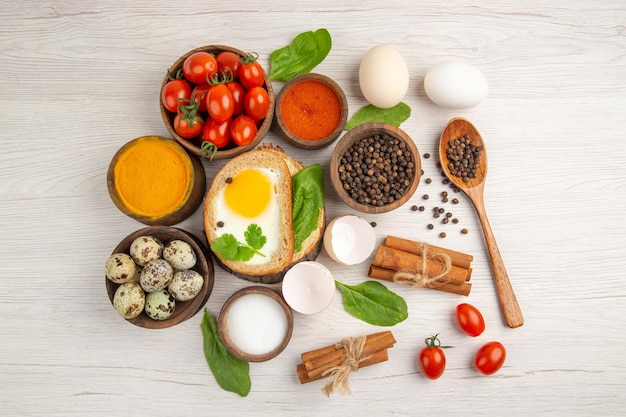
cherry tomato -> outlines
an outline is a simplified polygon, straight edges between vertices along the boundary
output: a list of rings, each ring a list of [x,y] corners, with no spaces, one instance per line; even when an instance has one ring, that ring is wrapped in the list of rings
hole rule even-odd
[[[224,122],[218,122],[214,119],[208,118],[205,122],[202,132],[202,141],[212,143],[219,149],[226,147],[230,143],[231,139],[230,129],[232,123],[232,119],[229,119]]]
[[[476,337],[483,333],[485,329],[485,325],[483,317],[479,310],[471,304],[465,303],[457,305],[456,312],[456,319],[458,324],[462,331],[472,337]]]
[[[244,106],[246,114],[257,121],[264,119],[269,109],[269,96],[266,90],[262,87],[254,87],[249,90],[246,93],[244,101]]]
[[[226,83],[227,88],[231,91],[233,98],[234,105],[233,116],[238,116],[244,112],[244,105],[245,91],[241,84],[235,81]]]
[[[162,102],[165,108],[172,113],[176,113],[179,105],[179,101],[178,99],[191,97],[191,88],[188,82],[182,78],[182,74],[179,70],[179,72],[174,79],[168,74],[169,80],[162,89],[161,98]]]
[[[482,346],[475,355],[474,365],[476,369],[485,375],[491,375],[498,371],[502,366],[506,358],[506,351],[503,345],[499,342],[495,341],[491,341]]]
[[[223,122],[232,118],[234,109],[234,102],[232,94],[225,84],[216,84],[210,88],[206,96],[206,108],[209,116],[219,122]]]
[[[202,131],[203,127],[203,123],[201,118],[194,118],[190,119],[180,115],[181,114],[177,114],[174,119],[174,128],[177,133],[182,137],[187,139],[191,139],[196,137],[200,135]]]
[[[199,101],[199,106],[198,111],[202,112],[206,112],[206,95],[208,91],[211,87],[209,84],[203,84],[201,85],[197,85],[193,90],[191,94],[192,99]]]
[[[254,120],[248,116],[244,115],[240,115],[233,120],[231,127],[231,135],[232,139],[237,145],[242,146],[248,145],[253,142],[256,136],[257,132],[257,128],[256,124]]]
[[[194,138],[200,135],[202,131],[204,122],[202,118],[197,114],[199,106],[199,101],[193,101],[190,99],[181,99],[179,105],[178,110],[173,122],[175,131],[182,137],[188,139]]]
[[[264,82],[264,78],[265,74],[260,64],[256,61],[257,57],[249,53],[245,58],[242,59],[242,64],[240,68],[239,74],[239,78],[241,83],[246,90],[250,89],[257,86],[262,86]]]
[[[227,51],[222,51],[216,55],[216,59],[218,66],[218,70],[222,75],[230,76],[234,79],[238,79],[241,65],[242,65],[241,60],[239,55],[233,52]]]
[[[182,68],[185,78],[189,81],[195,84],[206,84],[217,71],[218,67],[215,57],[206,52],[199,51],[192,54],[184,60]]]
[[[430,379],[438,379],[444,372],[446,364],[446,360],[443,348],[447,348],[446,346],[442,347],[437,335],[432,336],[432,337],[425,339],[426,347],[422,348],[419,355],[418,361],[420,369],[425,376]]]

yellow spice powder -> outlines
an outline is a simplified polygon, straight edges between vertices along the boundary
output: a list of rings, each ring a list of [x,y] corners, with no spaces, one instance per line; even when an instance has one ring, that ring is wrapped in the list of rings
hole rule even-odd
[[[114,169],[114,180],[116,189],[121,199],[128,208],[139,215],[156,218],[170,213],[182,206],[189,194],[190,174],[192,170],[191,162],[186,154],[171,140],[152,137],[144,137],[137,140],[122,152]]]

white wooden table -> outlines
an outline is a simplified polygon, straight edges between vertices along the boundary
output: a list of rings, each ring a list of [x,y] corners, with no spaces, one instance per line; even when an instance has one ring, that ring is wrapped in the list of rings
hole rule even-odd
[[[0,415],[11,416],[374,415],[380,416],[455,415],[618,415],[626,412],[625,324],[626,271],[626,4],[622,1],[443,2],[307,1],[172,2],[107,0],[98,2],[60,1],[2,1],[0,9],[0,229],[2,233],[0,279]],[[526,320],[523,328],[509,329],[503,323],[496,299],[486,248],[474,210],[465,196],[454,210],[462,223],[428,230],[430,215],[408,209],[444,189],[433,158],[422,160],[430,185],[422,184],[407,205],[390,213],[365,217],[376,224],[378,238],[391,234],[422,240],[474,255],[473,288],[469,298],[387,284],[409,304],[410,318],[391,329],[398,340],[387,362],[362,370],[351,377],[352,396],[322,396],[322,381],[300,386],[294,372],[301,353],[345,338],[382,331],[345,313],[339,291],[328,308],[315,316],[295,315],[294,335],[287,349],[272,361],[251,365],[252,390],[246,399],[219,389],[202,352],[201,314],[171,329],[151,332],[126,323],[112,309],[104,288],[103,264],[119,240],[143,226],[119,212],[108,197],[104,178],[111,157],[126,141],[148,134],[167,136],[158,110],[159,86],[167,67],[181,54],[200,45],[223,44],[258,53],[266,70],[270,52],[289,43],[299,32],[327,27],[334,39],[331,54],[314,70],[334,78],[347,93],[351,115],[365,103],[358,86],[358,62],[374,44],[390,43],[402,53],[411,72],[410,90],[405,100],[413,114],[402,126],[423,153],[436,154],[437,137],[448,120],[458,115],[472,120],[487,142],[489,170],[485,196],[489,218]],[[448,58],[465,59],[483,71],[490,84],[490,97],[476,108],[458,111],[437,107],[426,98],[421,82],[428,67]],[[417,371],[415,361],[424,339],[436,332],[449,345],[447,370],[441,380],[429,381]],[[475,351],[489,340],[500,340],[509,350],[505,366],[492,377],[481,377],[470,365]],[[457,330],[451,317],[456,305],[464,300],[481,308],[487,322],[487,332],[474,340]],[[215,316],[231,293],[250,284],[217,269],[215,288],[206,307]],[[306,164],[320,161],[327,172],[331,149],[304,151],[292,148],[273,129],[266,138]],[[319,258],[341,282],[356,284],[366,280],[367,263],[342,269],[323,252]],[[355,213],[340,201],[326,181],[328,216]],[[201,236],[203,226],[200,210],[178,226]],[[221,162],[205,164],[209,181]],[[461,226],[469,228],[469,235],[459,234]],[[436,237],[444,229],[449,237]]]

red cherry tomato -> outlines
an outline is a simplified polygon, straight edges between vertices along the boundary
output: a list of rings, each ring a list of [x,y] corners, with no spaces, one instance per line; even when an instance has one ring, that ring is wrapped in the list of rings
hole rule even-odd
[[[202,132],[202,141],[212,143],[219,149],[226,147],[230,143],[231,139],[230,129],[232,123],[232,119],[229,119],[224,122],[219,122],[209,117],[205,122]]]
[[[167,110],[173,113],[177,112],[179,104],[179,99],[184,98],[191,98],[191,87],[187,81],[177,77],[182,77],[180,71],[176,78],[170,77],[170,81],[166,83],[162,90],[161,99],[164,106]]]
[[[437,335],[436,335],[429,338],[425,339],[426,347],[422,348],[419,355],[418,362],[420,369],[424,375],[426,377],[430,379],[438,379],[444,372],[446,364],[446,358]]]
[[[216,54],[216,59],[218,66],[218,70],[222,75],[226,76],[230,76],[234,79],[237,79],[239,77],[239,73],[242,63],[239,55],[233,52],[228,51],[224,51]]]
[[[264,119],[268,112],[269,108],[269,96],[266,90],[262,87],[254,87],[246,92],[244,103],[245,113],[252,118],[257,121]]]
[[[224,122],[232,118],[234,110],[234,103],[232,94],[225,84],[216,84],[210,88],[206,96],[206,108],[209,116],[219,122]]]
[[[256,136],[257,132],[257,128],[256,124],[254,120],[248,116],[244,115],[240,115],[233,120],[231,127],[231,135],[232,139],[237,145],[242,146],[248,145],[253,142]]]
[[[458,324],[462,331],[472,337],[476,337],[483,333],[485,329],[485,325],[483,317],[479,310],[471,304],[465,303],[457,305],[456,312],[456,319]]]
[[[217,71],[218,67],[215,57],[209,53],[200,51],[192,54],[184,60],[182,68],[185,78],[189,81],[195,84],[207,84],[208,82]]]
[[[491,375],[498,371],[502,366],[506,358],[506,351],[503,345],[499,342],[495,341],[491,341],[481,347],[476,354],[474,362],[475,368],[483,374],[486,375]]]
[[[245,91],[241,84],[237,82],[229,82],[225,84],[230,91],[233,97],[234,107],[233,116],[238,116],[244,112],[244,105]]]
[[[198,111],[202,112],[206,112],[206,95],[211,87],[209,84],[203,84],[201,85],[197,85],[193,90],[191,94],[192,99],[199,101],[199,106]]]
[[[203,124],[202,119],[197,116],[193,118],[187,118],[178,114],[174,117],[174,128],[176,132],[182,137],[186,139],[191,139],[196,137],[200,135],[203,128]]]
[[[242,64],[240,68],[239,74],[239,78],[241,83],[246,90],[250,89],[257,86],[262,86],[264,83],[264,78],[265,74],[260,64],[256,61],[257,57],[249,53],[245,58],[242,59]]]

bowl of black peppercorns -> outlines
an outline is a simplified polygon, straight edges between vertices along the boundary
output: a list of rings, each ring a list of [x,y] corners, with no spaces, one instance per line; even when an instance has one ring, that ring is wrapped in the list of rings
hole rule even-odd
[[[419,152],[413,140],[401,129],[391,124],[376,122],[362,124],[351,129],[338,141],[331,156],[330,167],[331,182],[339,197],[349,206],[359,211],[367,213],[384,213],[396,209],[408,201],[417,189],[421,175],[421,165]]]

